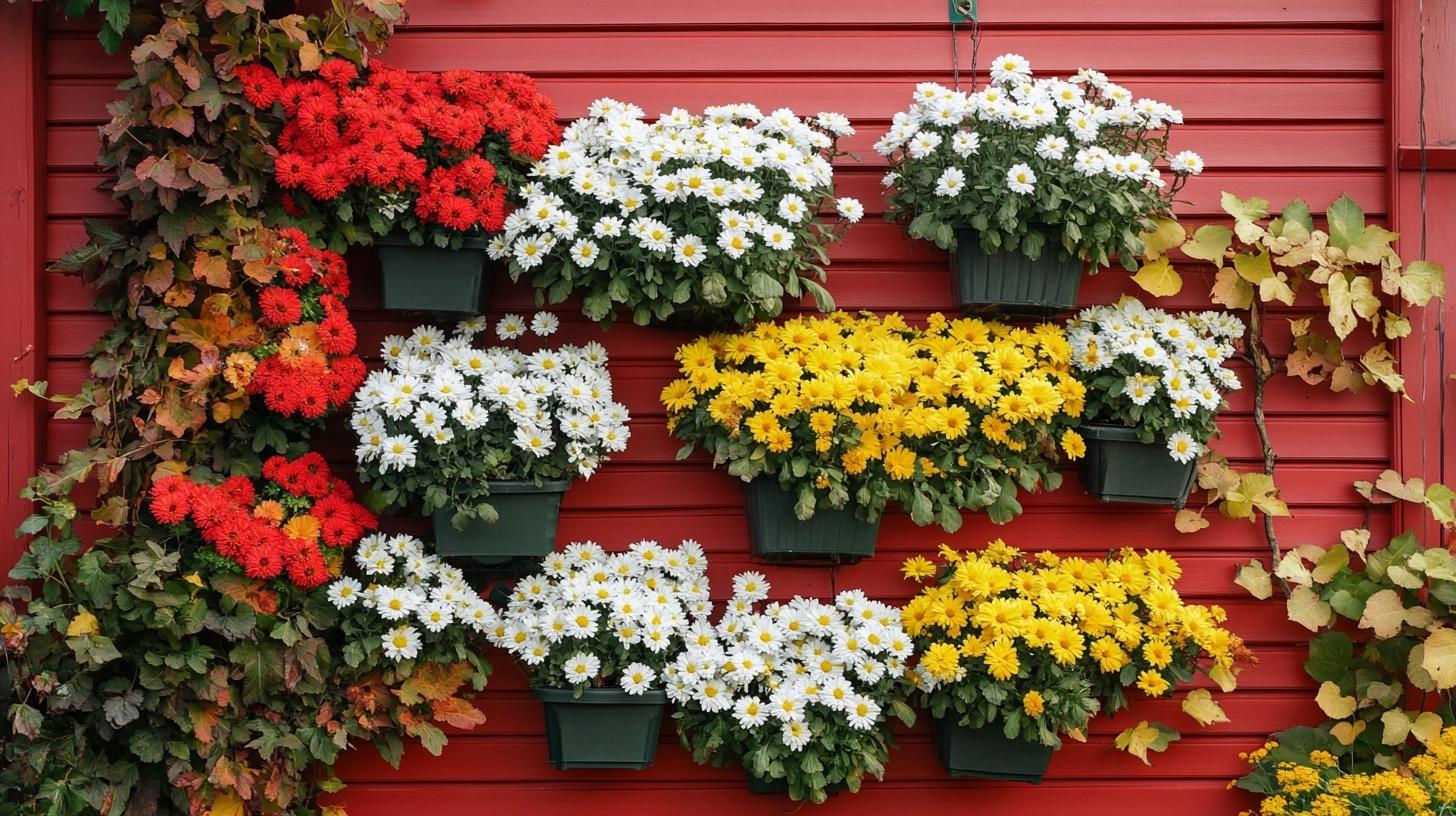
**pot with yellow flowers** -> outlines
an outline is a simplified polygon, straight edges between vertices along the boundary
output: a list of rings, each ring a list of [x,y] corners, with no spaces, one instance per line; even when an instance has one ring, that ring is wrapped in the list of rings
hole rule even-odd
[[[1074,365],[1087,386],[1086,424],[1079,429],[1089,447],[1080,469],[1084,489],[1103,501],[1183,505],[1195,480],[1197,460],[1217,431],[1214,418],[1225,405],[1224,394],[1242,386],[1228,364],[1245,327],[1240,319],[1226,312],[1170,314],[1127,297],[1115,305],[1086,308],[1066,325]]]
[[[1165,697],[1202,671],[1227,692],[1235,686],[1235,661],[1246,655],[1240,639],[1221,626],[1225,614],[1217,607],[1184,604],[1174,585],[1181,572],[1177,562],[1165,552],[1125,549],[1104,558],[1061,557],[1053,553],[1025,554],[997,539],[980,551],[958,551],[942,545],[935,561],[918,555],[906,561],[903,570],[908,579],[927,584],[903,609],[903,626],[914,640],[918,659],[912,676],[936,725],[937,756],[951,775],[1039,783],[1064,735],[1083,741],[1092,716],[1115,713],[1128,706],[1132,688],[1149,697]],[[1148,750],[1162,751],[1180,734],[1167,726],[1140,720],[1117,737],[1116,746],[1147,760]],[[1182,709],[1202,725],[1227,719],[1207,689],[1196,689],[1187,694]]]
[[[679,348],[680,376],[662,391],[671,433],[685,442],[679,459],[701,446],[744,483],[750,535],[756,555],[774,558],[831,557],[856,558],[872,555],[879,520],[891,502],[900,505],[917,525],[937,524],[950,533],[961,527],[963,510],[984,510],[995,524],[1006,523],[1022,511],[1017,492],[1058,487],[1057,459],[1081,456],[1084,442],[1074,429],[1083,411],[1084,387],[1070,372],[1070,350],[1060,325],[1046,324],[1027,329],[973,319],[951,319],[932,313],[923,328],[908,324],[901,316],[834,313],[759,325],[739,334],[715,334]]]

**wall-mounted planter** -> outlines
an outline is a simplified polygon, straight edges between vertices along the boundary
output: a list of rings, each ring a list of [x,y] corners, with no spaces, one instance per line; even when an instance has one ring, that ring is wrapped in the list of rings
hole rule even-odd
[[[444,249],[432,245],[416,246],[405,236],[391,234],[374,239],[383,281],[383,304],[385,309],[475,314],[483,311],[489,285],[486,269],[486,238],[467,238],[460,250]]]
[[[1039,785],[1053,756],[1053,748],[1035,742],[1006,738],[998,722],[978,729],[956,723],[954,712],[945,717],[934,720],[935,727],[937,758],[951,776],[1024,782]]]
[[[800,521],[794,514],[795,497],[770,479],[760,478],[744,484],[747,518],[753,554],[771,560],[827,560],[856,561],[873,555],[879,522],[869,523],[858,519],[851,508],[840,509],[820,508],[808,521]]]
[[[963,227],[956,231],[957,245],[952,258],[952,278],[955,303],[963,312],[991,308],[1011,313],[1044,315],[1075,308],[1084,263],[1078,258],[1061,259],[1058,246],[1047,246],[1038,259],[1033,260],[1018,251],[988,254],[981,248],[978,233]]]
[[[789,786],[786,779],[765,779],[754,776],[751,772],[746,772],[747,784],[749,792],[755,795],[774,795],[785,796],[789,795]],[[829,785],[825,790],[831,797],[847,790],[848,785],[842,782]]]
[[[587,689],[577,698],[570,689],[537,688],[534,695],[544,703],[549,760],[555,769],[591,768],[644,769],[653,763],[659,739],[663,713],[667,700],[665,691],[650,691],[635,696],[614,688]]]
[[[448,508],[437,511],[432,515],[437,553],[443,557],[469,558],[486,565],[497,565],[514,559],[543,557],[554,551],[561,503],[570,480],[544,482],[540,485],[527,481],[489,481],[489,501],[497,510],[498,520],[494,523],[473,518],[463,530],[458,530],[450,523],[454,512]]]
[[[1184,464],[1173,460],[1163,444],[1141,442],[1133,429],[1118,425],[1092,424],[1080,427],[1078,431],[1087,442],[1087,452],[1080,465],[1080,476],[1086,491],[1102,501],[1170,505],[1182,508],[1196,479],[1196,460]]]

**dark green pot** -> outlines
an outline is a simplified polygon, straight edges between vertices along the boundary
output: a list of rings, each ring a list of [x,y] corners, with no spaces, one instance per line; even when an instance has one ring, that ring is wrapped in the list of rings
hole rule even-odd
[[[808,521],[799,521],[794,514],[795,497],[769,478],[759,478],[744,484],[747,518],[753,554],[767,558],[781,560],[856,560],[873,556],[879,524],[860,521],[850,509],[819,508]]]
[[[487,240],[483,238],[467,238],[460,250],[442,249],[433,245],[415,246],[404,236],[394,234],[375,238],[383,285],[383,305],[385,309],[477,314],[483,310],[483,296],[488,294],[489,281],[485,269]]]
[[[776,795],[785,796],[789,795],[789,787],[786,779],[763,779],[746,772],[747,786],[750,793],[756,795]],[[839,782],[826,787],[827,795],[834,796],[848,789],[847,783]]]
[[[705,334],[714,332],[735,330],[739,328],[735,320],[731,309],[722,309],[709,306],[689,303],[677,305],[666,318],[654,319],[650,325],[664,329],[692,331]]]
[[[1078,258],[1061,259],[1059,246],[1047,245],[1038,259],[1033,260],[1018,251],[988,254],[982,250],[978,232],[965,228],[956,230],[957,244],[952,261],[952,274],[955,303],[963,312],[991,307],[1011,313],[1044,315],[1075,308],[1084,263]]]
[[[487,565],[524,557],[539,558],[554,552],[561,502],[570,480],[543,482],[540,486],[528,481],[489,481],[489,501],[497,510],[498,520],[494,523],[473,518],[462,531],[451,524],[453,510],[446,508],[435,512],[432,517],[437,553],[445,557],[468,558]]]
[[[1134,430],[1120,425],[1092,424],[1081,426],[1078,430],[1087,443],[1087,452],[1080,465],[1080,474],[1085,490],[1102,501],[1170,505],[1181,508],[1185,503],[1196,477],[1196,460],[1181,464],[1171,458],[1163,444],[1141,442]]]
[[[974,728],[958,724],[953,713],[934,720],[937,757],[951,776],[1013,781],[1040,784],[1053,755],[1053,748],[1038,743],[1019,739],[1009,739],[1004,734],[999,723],[980,728]]]
[[[549,761],[555,769],[592,768],[645,769],[653,763],[660,735],[662,717],[667,700],[664,691],[651,691],[635,696],[614,688],[587,689],[575,698],[571,689],[535,688],[534,693],[544,704]]]

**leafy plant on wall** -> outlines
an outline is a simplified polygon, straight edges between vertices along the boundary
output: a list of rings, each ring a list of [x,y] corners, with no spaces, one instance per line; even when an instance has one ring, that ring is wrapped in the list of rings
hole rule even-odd
[[[1424,259],[1405,264],[1391,245],[1398,235],[1366,220],[1363,210],[1347,195],[1335,200],[1325,214],[1328,230],[1317,229],[1307,203],[1296,198],[1275,215],[1266,198],[1243,199],[1224,191],[1221,206],[1234,222],[1199,226],[1190,237],[1180,224],[1167,219],[1142,237],[1148,253],[1133,280],[1150,293],[1160,297],[1178,294],[1184,283],[1167,253],[1177,247],[1187,257],[1213,265],[1212,301],[1247,314],[1243,356],[1253,369],[1253,416],[1261,444],[1262,472],[1239,472],[1215,454],[1200,463],[1198,484],[1225,518],[1251,520],[1261,516],[1274,563],[1282,557],[1274,527],[1273,517],[1290,515],[1274,480],[1277,458],[1267,426],[1266,397],[1268,383],[1280,373],[1342,393],[1375,386],[1405,396],[1404,382],[1387,343],[1409,335],[1412,325],[1399,309],[1424,306],[1444,295],[1444,269]],[[1294,306],[1301,292],[1311,292],[1324,309],[1323,327],[1311,318],[1289,319],[1294,348],[1283,359],[1271,352],[1267,340],[1272,305]],[[1191,533],[1208,525],[1198,509],[1181,511],[1177,528]],[[1347,354],[1345,344],[1360,333],[1374,341],[1364,352]]]
[[[1456,682],[1456,559],[1442,542],[1422,542],[1409,531],[1383,542],[1374,540],[1368,526],[1341,531],[1339,541],[1325,546],[1306,544],[1284,553],[1275,572],[1292,587],[1286,603],[1289,618],[1314,633],[1304,669],[1319,687],[1315,700],[1327,719],[1317,727],[1297,727],[1272,735],[1272,746],[1255,753],[1252,771],[1238,782],[1241,787],[1261,794],[1280,794],[1279,764],[1314,765],[1309,754],[1322,750],[1335,757],[1344,773],[1396,767],[1436,739],[1456,718],[1450,701]],[[1373,482],[1357,482],[1355,487],[1371,504],[1413,503],[1431,514],[1448,536],[1456,526],[1456,490],[1386,470]],[[1238,582],[1260,599],[1273,595],[1271,575],[1255,560],[1240,570]]]

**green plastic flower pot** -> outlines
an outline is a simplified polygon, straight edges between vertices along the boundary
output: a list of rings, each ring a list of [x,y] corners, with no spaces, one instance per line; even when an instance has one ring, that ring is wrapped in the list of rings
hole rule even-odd
[[[1054,752],[1051,747],[1034,742],[1005,737],[999,722],[978,729],[956,723],[953,714],[934,720],[937,758],[952,777],[965,777],[1041,784]]]
[[[483,310],[483,296],[488,294],[489,279],[486,274],[486,238],[469,238],[459,250],[443,249],[432,245],[416,246],[403,235],[387,235],[375,239],[383,282],[383,304],[385,309],[476,314]]]
[[[446,508],[435,512],[432,517],[437,554],[445,557],[470,558],[481,564],[494,565],[521,558],[539,558],[554,552],[561,502],[570,480],[544,482],[540,485],[527,481],[489,481],[489,502],[497,509],[498,519],[493,523],[473,518],[463,530],[457,530],[451,522],[453,510]]]
[[[857,518],[852,509],[819,508],[808,521],[800,521],[794,514],[795,496],[770,479],[760,478],[744,484],[747,518],[753,554],[772,560],[837,560],[854,561],[873,556],[879,522],[868,523]]]
[[[544,705],[549,762],[555,769],[594,768],[645,769],[653,763],[660,735],[661,723],[667,700],[664,691],[650,691],[635,696],[614,688],[585,689],[578,698],[571,689],[535,688],[534,694]]]
[[[789,795],[789,786],[786,779],[765,779],[754,776],[751,772],[746,772],[747,786],[750,793],[756,795],[776,795],[785,796]],[[848,789],[847,783],[842,782],[829,785],[826,789],[827,795],[834,796]]]
[[[1080,474],[1085,490],[1104,502],[1125,502],[1170,505],[1181,508],[1185,503],[1196,477],[1196,460],[1180,463],[1171,458],[1164,444],[1141,442],[1133,429],[1118,425],[1090,424],[1077,429],[1087,443],[1086,454],[1080,465]]]
[[[980,246],[979,233],[966,228],[956,230],[957,244],[952,261],[952,274],[955,303],[963,312],[992,308],[1011,313],[1044,315],[1075,308],[1084,263],[1077,257],[1061,259],[1059,247],[1048,244],[1038,259],[1033,260],[1018,251],[987,254]]]
[[[740,327],[734,319],[732,310],[728,308],[718,308],[705,305],[687,303],[677,305],[666,318],[654,319],[650,325],[664,329],[691,331],[704,334],[722,331],[736,330]]]

